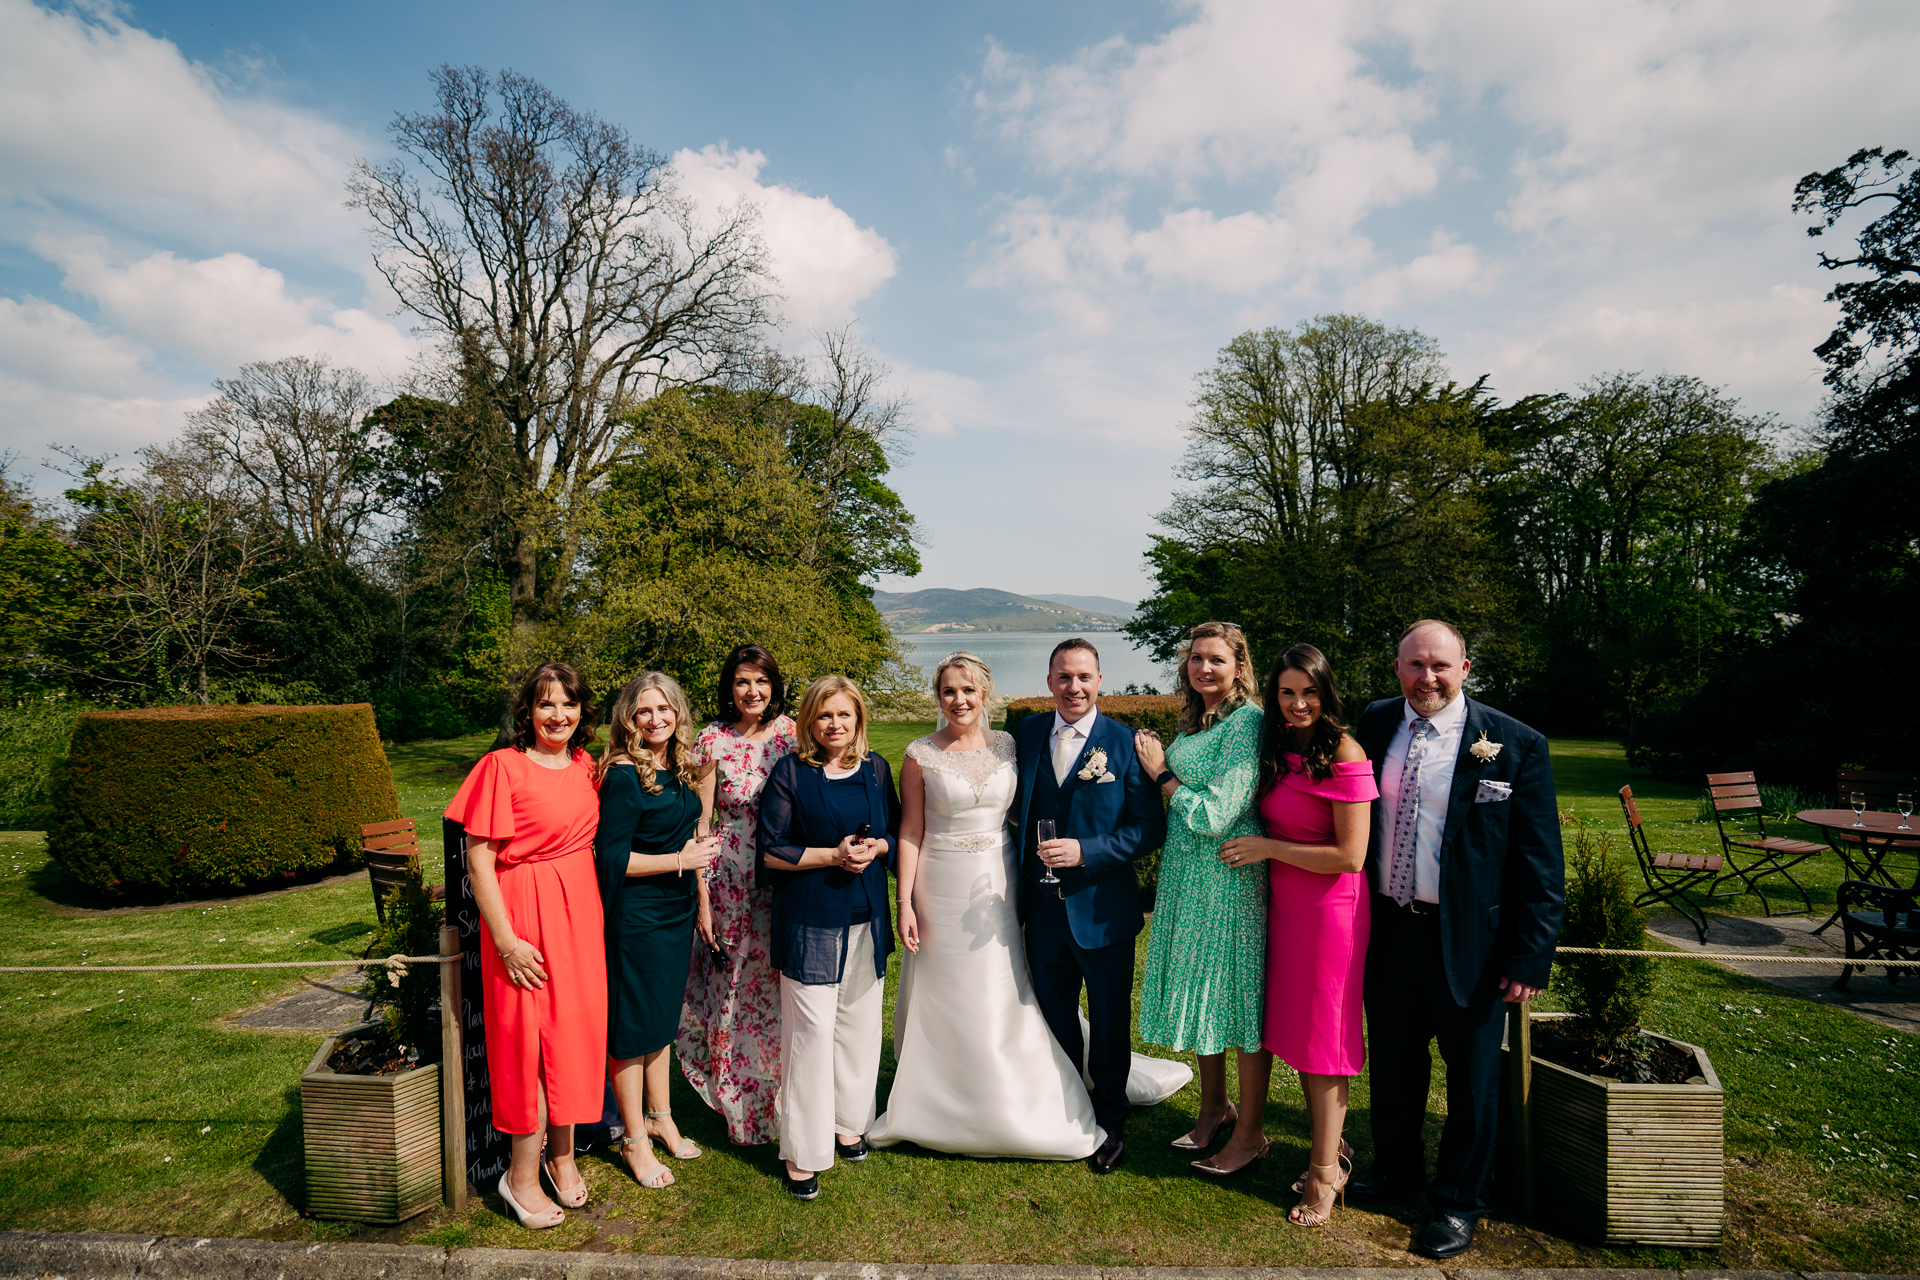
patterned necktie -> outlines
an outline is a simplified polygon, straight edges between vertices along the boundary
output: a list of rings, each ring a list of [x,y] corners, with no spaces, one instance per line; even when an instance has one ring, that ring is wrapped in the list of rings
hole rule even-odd
[[[1415,862],[1421,793],[1421,773],[1431,727],[1431,721],[1423,717],[1414,719],[1412,736],[1402,768],[1396,805],[1387,892],[1403,908],[1414,898]]]
[[[1053,753],[1053,763],[1057,786],[1063,786],[1078,757],[1077,743],[1080,735],[1077,729],[1070,725],[1063,725],[1056,736]]]

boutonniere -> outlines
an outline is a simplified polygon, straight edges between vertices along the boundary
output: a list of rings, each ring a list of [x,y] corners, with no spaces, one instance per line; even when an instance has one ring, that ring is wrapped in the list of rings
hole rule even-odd
[[[1114,780],[1114,776],[1107,771],[1107,755],[1104,750],[1096,747],[1089,750],[1077,775],[1081,781],[1105,782]]]
[[[1480,734],[1478,740],[1471,744],[1469,748],[1470,753],[1478,760],[1483,763],[1488,763],[1494,760],[1503,748],[1504,744],[1488,740],[1488,733],[1483,730]]]

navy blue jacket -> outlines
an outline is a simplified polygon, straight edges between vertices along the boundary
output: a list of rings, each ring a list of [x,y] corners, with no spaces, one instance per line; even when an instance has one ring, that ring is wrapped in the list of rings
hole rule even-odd
[[[1442,953],[1450,993],[1465,1008],[1475,988],[1503,977],[1531,986],[1546,987],[1565,910],[1565,862],[1547,740],[1541,734],[1507,715],[1470,698],[1441,841],[1439,910]],[[1404,697],[1369,704],[1358,721],[1356,736],[1379,780],[1389,746],[1406,710]],[[1380,869],[1391,842],[1386,803],[1376,803],[1365,872],[1377,892]],[[1513,790],[1506,801],[1475,803],[1479,782],[1484,780],[1507,782]],[[1502,748],[1494,760],[1482,763],[1470,750],[1483,732]]]
[[[1017,738],[1019,786],[1014,807],[1022,856],[1019,905],[1024,920],[1035,894],[1051,892],[1036,883],[1045,869],[1036,856],[1035,821],[1050,816],[1056,817],[1059,837],[1079,840],[1085,865],[1057,870],[1073,940],[1084,949],[1103,947],[1135,937],[1145,927],[1132,862],[1161,848],[1166,832],[1165,806],[1158,788],[1143,774],[1134,745],[1134,730],[1109,716],[1099,715],[1077,766],[1056,790],[1049,742],[1055,716],[1052,712],[1030,715],[1019,725]],[[1105,751],[1107,772],[1117,780],[1103,783],[1079,779],[1079,768],[1095,748]],[[1053,813],[1044,812],[1049,796],[1051,792]]]
[[[887,850],[858,875],[833,866],[798,871],[770,869],[769,860],[797,864],[807,848],[832,848],[854,831],[840,827],[827,795],[825,773],[790,754],[777,761],[759,798],[756,883],[773,886],[771,966],[799,982],[812,984],[840,982],[844,956],[822,953],[830,937],[835,947],[861,904],[869,908],[876,974],[882,977],[893,946],[887,873],[897,854],[899,806],[886,759],[871,752],[859,768],[867,789],[869,836],[885,838]]]

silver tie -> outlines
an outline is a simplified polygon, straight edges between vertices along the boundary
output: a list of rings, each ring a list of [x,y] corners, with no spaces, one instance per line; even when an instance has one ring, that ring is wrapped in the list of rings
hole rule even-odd
[[[1415,881],[1415,863],[1421,795],[1421,772],[1431,726],[1430,720],[1422,717],[1413,722],[1413,732],[1400,776],[1388,877],[1388,895],[1404,908],[1414,897]]]
[[[1071,725],[1063,725],[1057,734],[1053,754],[1053,764],[1056,777],[1056,784],[1063,787],[1078,757],[1077,742],[1080,736],[1079,731]]]

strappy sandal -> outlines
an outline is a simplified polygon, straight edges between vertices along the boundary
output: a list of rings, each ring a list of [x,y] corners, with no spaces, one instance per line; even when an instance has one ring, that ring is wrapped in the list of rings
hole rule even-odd
[[[698,1158],[703,1154],[703,1149],[682,1135],[677,1149],[670,1149],[669,1154],[680,1160],[690,1160]],[[671,1110],[665,1111],[648,1111],[644,1113],[647,1121],[662,1120],[671,1120],[672,1116]],[[652,1133],[652,1137],[660,1137],[664,1147],[665,1139],[660,1135]]]
[[[654,1170],[643,1176],[634,1167],[633,1152],[634,1146],[642,1146],[651,1154],[651,1140],[645,1135],[624,1135],[620,1141],[622,1154],[631,1172],[640,1186],[647,1189],[661,1189],[674,1182],[674,1174],[664,1163],[658,1163]]]
[[[1325,1165],[1309,1163],[1310,1174],[1330,1169],[1338,1178],[1321,1199],[1315,1205],[1309,1205],[1304,1199],[1288,1213],[1288,1219],[1292,1224],[1305,1228],[1320,1228],[1331,1221],[1335,1197],[1344,1209],[1344,1193],[1351,1169],[1343,1172],[1340,1163],[1336,1162]]]
[[[1342,1138],[1337,1155],[1337,1160],[1346,1162],[1350,1172],[1355,1151],[1346,1140]],[[1297,1194],[1304,1194],[1306,1187],[1306,1174],[1292,1184],[1291,1190]]]
[[[515,1199],[509,1185],[510,1174],[503,1172],[497,1185],[498,1193],[523,1227],[532,1230],[543,1230],[558,1226],[566,1220],[566,1214],[558,1204],[553,1204],[543,1211],[530,1212],[522,1208]]]
[[[1194,1142],[1192,1135],[1197,1129],[1172,1140],[1171,1145],[1175,1150],[1190,1151],[1203,1151],[1210,1147],[1217,1138],[1223,1127],[1237,1124],[1237,1107],[1230,1103],[1222,1117],[1214,1126],[1205,1139]]]

